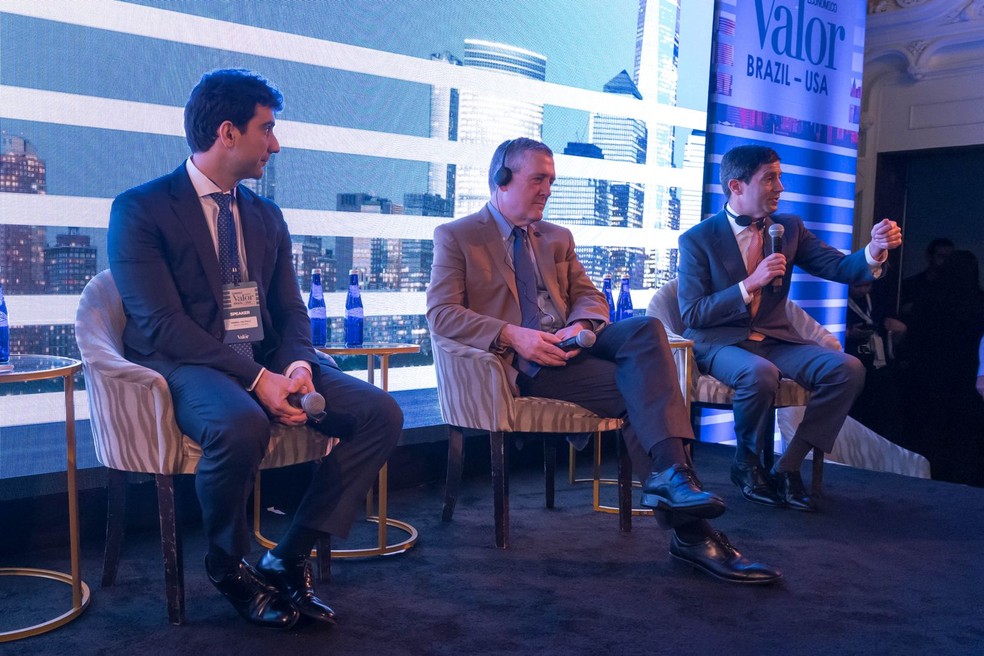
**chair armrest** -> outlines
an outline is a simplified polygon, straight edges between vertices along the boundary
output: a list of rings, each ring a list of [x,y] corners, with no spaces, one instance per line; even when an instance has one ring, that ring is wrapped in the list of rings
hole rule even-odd
[[[842,350],[842,346],[839,340],[797,304],[791,300],[786,302],[786,313],[792,329],[802,337],[819,345],[832,350]]]
[[[695,398],[697,383],[700,374],[692,347],[686,348],[672,348],[674,342],[687,342],[691,341],[667,329],[667,336],[671,346],[671,352],[676,366],[678,382],[685,400]]]
[[[497,355],[432,333],[431,336],[440,408],[444,421],[452,426],[493,431],[506,430],[514,423],[515,415],[512,387],[503,362]]]
[[[170,474],[182,473],[184,456],[182,448],[184,438],[175,421],[171,397],[165,379],[157,372],[126,360],[117,354],[107,353],[105,357],[91,359],[83,353],[83,366],[90,411],[90,420],[97,459],[105,466],[124,471]]]

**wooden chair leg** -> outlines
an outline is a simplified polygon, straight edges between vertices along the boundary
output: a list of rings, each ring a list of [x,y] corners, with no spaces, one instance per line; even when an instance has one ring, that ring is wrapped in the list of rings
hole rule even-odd
[[[763,468],[766,473],[771,472],[775,459],[775,447],[774,443],[775,439],[776,413],[776,409],[774,406],[770,412],[770,430],[768,435],[759,436],[763,443],[759,444],[758,448],[761,455],[761,459]]]
[[[576,451],[573,444],[568,443],[568,485],[574,485],[576,478],[575,474],[576,460]]]
[[[174,476],[158,474],[156,476],[161,532],[161,540],[164,563],[165,586],[169,623],[180,626],[184,620],[184,591],[182,545],[176,515],[174,487]]]
[[[492,478],[494,502],[495,536],[496,547],[504,549],[508,547],[509,509],[508,494],[508,463],[504,433],[500,431],[490,432],[490,443]]]
[[[461,428],[449,427],[448,459],[445,494],[443,510],[442,521],[447,522],[451,520],[459,493],[463,467],[463,436]]]
[[[690,419],[695,438],[695,440],[700,440],[701,424],[701,407],[695,403],[691,402],[690,407]]]
[[[822,497],[823,486],[824,452],[818,448],[814,448],[812,453],[813,457],[811,487],[811,497],[816,498]]]
[[[316,546],[317,555],[316,559],[318,574],[318,583],[330,583],[331,579],[331,535],[325,534],[318,539]]]
[[[125,523],[127,484],[126,472],[110,468],[108,472],[107,491],[107,523],[103,575],[101,585],[106,588],[114,584],[120,560],[125,530]]]
[[[616,438],[617,459],[618,499],[619,530],[623,533],[631,532],[632,524],[632,466],[627,447],[625,447],[621,431],[617,431]]]
[[[555,507],[555,484],[557,453],[556,442],[556,437],[552,435],[546,435],[543,440],[544,462],[544,479],[545,501],[546,507],[551,509]]]

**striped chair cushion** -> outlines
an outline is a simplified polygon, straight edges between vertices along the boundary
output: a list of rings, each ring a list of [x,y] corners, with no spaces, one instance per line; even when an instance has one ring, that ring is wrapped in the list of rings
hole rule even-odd
[[[535,397],[515,397],[503,361],[496,355],[432,333],[433,352],[438,384],[438,395],[443,421],[452,426],[490,431],[522,432],[581,433],[615,430],[621,427],[621,419],[600,417],[575,404],[559,400]]]
[[[697,403],[715,405],[732,405],[735,389],[706,374],[699,374],[694,381],[691,394],[692,401]],[[780,382],[774,405],[776,407],[783,407],[805,405],[810,397],[810,392],[791,379],[783,378]]]
[[[685,389],[689,389],[690,400],[695,403],[714,405],[732,405],[735,390],[709,375],[700,373],[691,352],[690,368],[691,378]],[[685,326],[681,317],[677,297],[678,280],[674,279],[662,286],[654,295],[647,310],[647,314],[661,320],[672,339],[684,332]],[[797,305],[792,302],[787,302],[786,309],[792,328],[806,339],[833,349],[838,349],[840,345],[837,339]],[[782,378],[776,394],[775,407],[785,407],[805,405],[810,397],[810,392],[791,379]]]

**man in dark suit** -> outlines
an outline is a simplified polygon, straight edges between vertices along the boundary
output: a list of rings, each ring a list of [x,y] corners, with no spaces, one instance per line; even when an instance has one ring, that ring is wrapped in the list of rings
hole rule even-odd
[[[108,236],[109,261],[127,316],[123,337],[126,358],[160,372],[168,382],[179,428],[203,447],[195,482],[209,544],[205,563],[209,578],[247,621],[267,626],[290,628],[301,614],[332,623],[335,612],[314,594],[307,555],[322,534],[347,535],[366,493],[402,432],[402,413],[389,395],[344,373],[312,349],[310,324],[292,265],[290,236],[279,207],[238,184],[242,179],[261,177],[269,156],[279,151],[274,114],[282,108],[282,95],[262,77],[244,70],[217,70],[202,77],[185,107],[185,130],[193,154],[172,173],[120,194],[113,203]],[[297,427],[309,420],[305,412],[288,402],[288,396],[316,391],[326,399],[326,414],[317,429],[342,439],[319,464],[289,528],[277,547],[266,553],[254,568],[244,560],[250,548],[245,505],[270,437],[270,420]]]
[[[813,275],[846,284],[871,280],[878,276],[888,250],[901,245],[901,232],[893,220],[884,219],[871,229],[872,242],[864,249],[847,256],[816,238],[796,215],[775,214],[782,189],[780,158],[773,149],[760,146],[738,146],[723,156],[720,169],[721,183],[728,201],[724,210],[687,231],[679,239],[679,301],[687,337],[693,339],[699,368],[735,388],[734,415],[738,447],[730,476],[745,498],[759,503],[810,511],[816,507],[805,491],[799,471],[803,459],[813,446],[829,452],[848,412],[864,383],[864,368],[856,358],[807,342],[791,329],[785,311],[793,263]],[[780,376],[791,378],[813,391],[803,419],[788,448],[767,477],[761,466],[760,447],[772,443],[769,419]],[[765,256],[763,248],[771,225],[783,227],[782,251]]]
[[[768,566],[747,560],[707,520],[725,512],[722,498],[704,491],[684,451],[684,441],[693,437],[663,325],[654,318],[636,317],[608,325],[609,307],[576,257],[570,230],[541,220],[555,177],[552,151],[542,142],[522,138],[503,142],[494,153],[489,172],[490,202],[477,213],[436,228],[432,274],[427,293],[427,315],[432,332],[502,356],[519,395],[554,398],[574,402],[600,415],[625,418],[624,436],[636,474],[643,483],[643,504],[655,509],[662,525],[675,527],[670,554],[720,578],[740,583],[769,583],[782,575]],[[556,345],[584,330],[596,331],[598,340],[590,350],[563,350]]]

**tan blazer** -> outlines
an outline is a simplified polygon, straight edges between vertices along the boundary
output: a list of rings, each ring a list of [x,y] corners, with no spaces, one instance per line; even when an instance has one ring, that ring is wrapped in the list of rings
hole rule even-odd
[[[434,235],[434,253],[430,285],[427,290],[427,317],[431,330],[435,333],[483,350],[493,350],[493,344],[506,323],[521,325],[521,313],[514,272],[501,235],[488,208],[484,206],[478,213],[436,227]],[[572,233],[564,227],[541,221],[530,226],[529,238],[541,277],[564,325],[580,320],[591,320],[597,330],[608,322],[608,306],[603,296],[589,279],[575,254]],[[509,367],[511,382],[515,384],[516,370],[512,368],[513,351],[504,350],[499,353]]]

